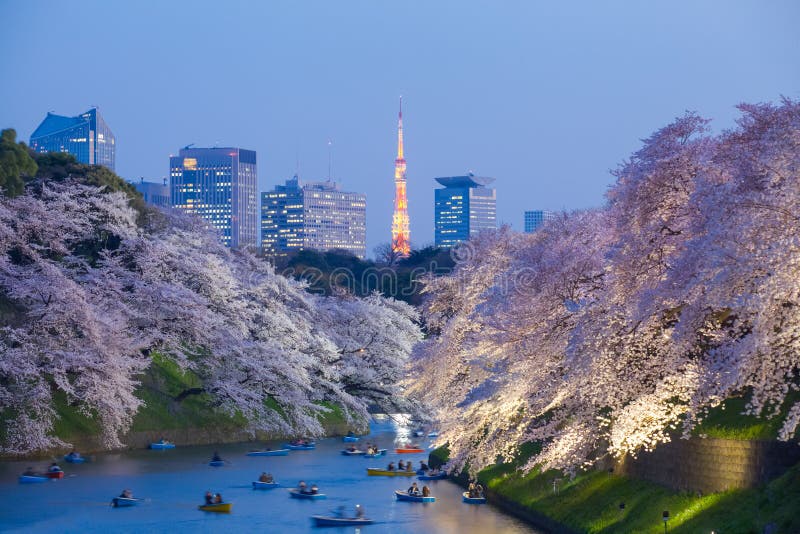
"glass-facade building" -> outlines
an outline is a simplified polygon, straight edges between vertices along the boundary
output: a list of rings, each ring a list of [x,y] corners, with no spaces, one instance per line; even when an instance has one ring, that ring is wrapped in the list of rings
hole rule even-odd
[[[445,187],[435,190],[435,244],[439,247],[453,247],[466,240],[483,230],[497,228],[496,214],[496,189],[487,187],[495,178],[483,177],[477,177],[470,173],[466,176],[444,177],[436,178],[436,181]]]
[[[93,108],[78,116],[70,117],[49,113],[30,137],[30,147],[35,151],[40,153],[51,152],[63,152],[72,154],[81,163],[93,165],[102,165],[113,171],[115,167],[115,137],[97,110]]]
[[[524,233],[532,233],[540,227],[547,221],[552,219],[556,216],[554,212],[540,210],[524,211]]]
[[[133,184],[136,189],[143,197],[146,203],[166,208],[171,207],[171,196],[169,184],[167,178],[160,182],[150,182],[146,181],[142,178],[139,182]]]
[[[276,186],[273,191],[261,192],[261,243],[265,254],[275,256],[283,255],[292,251],[313,249],[323,251],[334,249],[345,249],[363,260],[366,256],[366,195],[359,193],[341,191],[335,181],[303,183],[295,176],[284,184]]]
[[[198,215],[206,220],[219,231],[222,240],[227,247],[258,247],[258,208],[256,151],[230,147],[216,148],[185,148],[180,150],[179,155],[170,157],[170,183],[171,205],[186,212]]]

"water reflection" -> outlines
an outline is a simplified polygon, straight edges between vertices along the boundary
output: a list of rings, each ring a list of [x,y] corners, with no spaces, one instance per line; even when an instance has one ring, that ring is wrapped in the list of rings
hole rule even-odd
[[[438,501],[430,504],[396,502],[392,491],[407,488],[415,478],[366,476],[366,467],[384,467],[390,461],[427,459],[427,454],[394,454],[393,443],[411,437],[412,425],[409,418],[377,416],[368,439],[389,450],[388,456],[370,459],[340,455],[344,445],[339,437],[319,440],[315,451],[294,451],[283,457],[249,457],[245,454],[254,444],[185,447],[167,451],[142,450],[99,454],[92,463],[63,466],[68,476],[63,480],[34,485],[18,485],[15,477],[28,465],[44,466],[45,462],[0,462],[0,530],[35,532],[182,532],[259,531],[280,533],[309,532],[419,533],[423,532],[475,534],[533,532],[527,526],[489,506],[472,506],[461,503],[461,487],[446,481],[427,481]],[[325,514],[341,505],[350,511],[359,503],[377,523],[364,527],[313,529],[310,518],[313,514]],[[289,498],[286,487],[264,491],[253,491],[251,484],[262,471],[271,472],[283,486],[295,486],[299,480],[317,484],[329,499],[316,502]],[[234,504],[230,515],[208,514],[196,510],[206,490],[218,491]],[[136,507],[119,509],[109,508],[109,501],[124,488],[131,488],[135,496],[146,498],[146,502]],[[219,468],[208,467],[207,463],[216,449],[230,464]],[[417,438],[424,447],[430,440]],[[265,444],[276,449],[280,442]]]

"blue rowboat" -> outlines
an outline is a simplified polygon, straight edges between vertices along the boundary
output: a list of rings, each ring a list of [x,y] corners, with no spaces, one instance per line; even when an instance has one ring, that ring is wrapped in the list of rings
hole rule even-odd
[[[343,438],[343,442],[357,442],[361,439],[359,437],[353,436],[344,436]]]
[[[254,481],[252,484],[254,490],[266,490],[273,489],[279,487],[279,483],[275,482],[269,482]]]
[[[248,456],[285,456],[289,454],[289,449],[284,448],[284,449],[271,450],[255,451],[251,451],[245,454]]]
[[[88,459],[89,458],[78,455],[74,455],[68,454],[63,457],[63,458],[66,462],[75,464],[84,463],[88,461]]]
[[[342,450],[341,453],[342,455],[351,456],[366,455],[365,451],[357,450],[356,451]]]
[[[112,499],[111,504],[114,507],[129,507],[137,505],[142,499],[134,498],[116,497]]]
[[[48,477],[39,475],[22,475],[18,477],[19,483],[24,484],[42,483],[50,480]]]
[[[462,502],[470,504],[484,504],[487,502],[486,497],[469,497],[469,492],[462,492]]]
[[[168,442],[156,442],[151,444],[150,443],[149,448],[153,450],[158,450],[173,449],[175,448],[175,444]]]
[[[420,474],[417,478],[422,481],[438,480],[442,480],[447,478],[447,474],[443,472],[435,475]]]
[[[328,526],[354,526],[365,525],[373,523],[373,519],[363,518],[347,518],[316,515],[312,517],[317,527]]]
[[[290,450],[314,450],[316,446],[315,442],[312,442],[306,445],[301,445],[285,444],[284,447]]]
[[[292,498],[317,500],[320,499],[326,499],[326,494],[320,493],[303,493],[298,489],[294,488],[289,490],[290,495]]]
[[[213,460],[209,462],[209,466],[216,467],[220,467],[225,465],[225,461],[223,460]]]
[[[433,431],[429,433],[428,433],[427,437],[429,438],[433,438],[438,437],[439,433],[438,431]]]
[[[420,495],[418,496],[408,494],[407,491],[397,490],[396,489],[395,494],[398,501],[421,502],[435,502],[436,498],[432,496],[424,497]]]

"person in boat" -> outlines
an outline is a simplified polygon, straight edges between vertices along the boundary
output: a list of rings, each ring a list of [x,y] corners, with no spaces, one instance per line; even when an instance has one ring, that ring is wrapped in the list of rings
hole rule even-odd
[[[259,482],[269,482],[266,472],[262,472],[262,473],[259,477]]]
[[[338,518],[344,518],[345,506],[343,505],[339,505],[334,511],[334,516]]]
[[[355,435],[353,431],[348,431],[347,436],[348,437],[355,437]]]
[[[430,488],[426,485],[424,485],[422,489],[422,495],[423,497],[427,497],[430,496]]]
[[[213,504],[213,496],[211,492],[209,491],[208,490],[205,494],[205,503],[206,505],[210,505]]]
[[[420,460],[420,470],[424,472],[427,472],[430,468],[426,462],[422,460]]]
[[[217,493],[214,498],[214,504],[219,504],[223,503],[223,499],[220,493]]]
[[[484,496],[484,490],[481,484],[476,484],[475,490],[476,492],[476,496],[479,498],[483,498]]]
[[[364,507],[359,504],[356,504],[355,509],[355,517],[359,519],[360,519],[364,518],[365,512]]]
[[[394,471],[395,469],[395,467],[394,462],[390,462],[387,467],[387,471]]]
[[[298,490],[302,493],[304,494],[307,493],[307,487],[306,482],[301,480],[298,485]]]
[[[349,446],[347,450],[352,453],[357,451],[358,450],[357,447],[353,446]]]
[[[416,482],[415,482],[408,488],[407,493],[410,495],[414,496],[418,496],[420,493],[420,491]]]
[[[472,498],[476,496],[476,485],[474,481],[470,481],[468,488],[468,495],[471,499]]]
[[[133,497],[132,491],[129,489],[124,489],[121,493],[119,497],[122,498],[128,499],[132,499]]]
[[[405,462],[402,460],[401,459],[398,463],[398,470],[402,471],[405,470]]]
[[[410,472],[413,471],[413,465],[411,461],[409,460],[406,464],[406,472]]]
[[[310,489],[310,493],[313,494],[318,494],[319,492],[319,490],[316,484],[312,484]]]
[[[81,457],[80,453],[74,450],[72,450],[67,456],[71,459],[77,459]]]
[[[37,476],[37,474],[33,469],[33,468],[29,466],[25,471],[24,470],[23,476]]]
[[[59,472],[62,470],[59,465],[55,462],[52,462],[48,469],[48,472],[53,473]]]
[[[217,451],[215,451],[212,457],[212,461],[214,462],[218,462],[222,461],[222,459]]]

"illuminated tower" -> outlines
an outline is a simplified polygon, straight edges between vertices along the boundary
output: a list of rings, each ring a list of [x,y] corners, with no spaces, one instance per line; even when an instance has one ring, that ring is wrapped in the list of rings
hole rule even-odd
[[[408,256],[410,252],[410,239],[409,220],[406,189],[406,162],[404,158],[403,143],[402,108],[402,98],[401,96],[398,126],[398,150],[397,157],[395,161],[395,190],[394,209],[392,225],[392,251],[397,253],[401,256]]]

